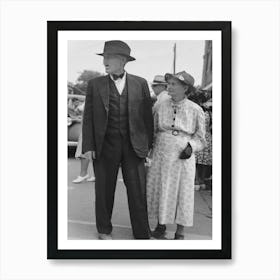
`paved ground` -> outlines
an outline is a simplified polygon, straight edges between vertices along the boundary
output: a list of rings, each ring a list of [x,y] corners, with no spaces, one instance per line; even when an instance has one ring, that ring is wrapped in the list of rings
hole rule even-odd
[[[69,157],[68,162],[68,239],[97,239],[97,234],[95,226],[94,201],[95,201],[94,188],[94,183],[90,182],[79,184],[73,184],[72,181],[78,175],[80,166],[79,161]],[[210,191],[195,191],[195,205],[194,226],[190,228],[186,229],[186,239],[197,240],[207,240],[211,239],[212,233],[212,196]],[[113,239],[133,239],[130,223],[127,200],[125,187],[122,178],[121,172],[119,172],[112,221],[114,227],[112,235],[113,235]],[[168,231],[167,238],[173,238],[175,230],[175,225],[168,225],[167,230]],[[92,172],[92,168],[90,166],[90,172]]]

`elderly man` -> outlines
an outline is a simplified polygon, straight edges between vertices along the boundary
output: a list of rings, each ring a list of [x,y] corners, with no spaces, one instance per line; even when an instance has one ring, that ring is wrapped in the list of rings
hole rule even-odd
[[[161,102],[168,98],[170,98],[166,89],[167,87],[167,83],[162,75],[156,75],[151,85],[154,92],[156,96],[156,101],[154,104],[153,109],[153,113],[156,111]]]
[[[128,73],[124,69],[127,62],[135,60],[130,54],[130,47],[124,41],[106,41],[104,47],[103,53],[97,54],[103,56],[103,62],[107,75],[92,79],[88,84],[83,123],[83,153],[94,160],[94,166],[96,179],[95,188],[95,194],[96,224],[100,239],[112,239],[112,225],[111,221],[117,177],[120,165],[122,168],[122,173],[127,192],[132,230],[135,239],[150,239],[150,232],[147,215],[145,171],[144,161],[152,145],[153,129],[152,104],[148,85],[145,79]]]

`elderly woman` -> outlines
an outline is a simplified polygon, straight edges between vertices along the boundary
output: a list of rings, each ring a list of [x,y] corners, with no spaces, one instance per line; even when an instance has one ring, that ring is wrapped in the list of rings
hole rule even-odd
[[[160,239],[164,238],[166,229],[166,224],[177,224],[177,228],[174,239],[184,239],[184,227],[193,226],[194,200],[195,162],[195,152],[202,150],[205,144],[205,126],[204,113],[201,107],[186,98],[193,89],[194,79],[190,74],[183,71],[174,75],[170,74],[165,74],[165,79],[168,83],[167,90],[171,98],[164,101],[160,105],[154,115],[155,129],[155,138],[153,150],[150,156],[151,160],[151,164],[148,170],[147,179],[147,205],[150,223],[157,222],[157,228],[153,231],[152,236]]]

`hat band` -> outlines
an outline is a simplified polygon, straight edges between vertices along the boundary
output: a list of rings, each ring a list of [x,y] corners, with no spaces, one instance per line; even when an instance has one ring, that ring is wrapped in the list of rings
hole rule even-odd
[[[128,56],[126,57],[131,56],[125,53],[118,52],[112,51],[105,51],[101,54],[100,55],[112,54],[113,56],[113,54],[116,55],[121,55],[126,56]]]
[[[113,51],[105,51],[102,53],[96,54],[99,55],[103,56],[106,55],[118,55],[123,56],[129,59],[130,60],[135,60],[135,58],[130,56],[129,54],[121,52]]]

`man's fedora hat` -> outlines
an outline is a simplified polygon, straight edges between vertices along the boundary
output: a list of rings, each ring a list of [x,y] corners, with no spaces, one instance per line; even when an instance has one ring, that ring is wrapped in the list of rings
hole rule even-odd
[[[180,71],[182,72],[179,72],[175,74],[166,73],[164,77],[165,77],[166,82],[167,81],[172,78],[178,79],[178,80],[187,85],[193,86],[194,85],[194,81],[195,81],[193,77],[191,75],[184,71]]]
[[[135,59],[135,58],[130,56],[131,49],[130,48],[125,42],[117,40],[112,40],[114,41],[106,41],[104,45],[103,53],[101,53],[97,54],[103,56],[109,54],[114,54],[121,55],[126,57],[128,61],[134,61]]]
[[[152,84],[151,82],[152,87],[154,85],[167,85],[167,83],[163,75],[156,75],[154,78]]]

